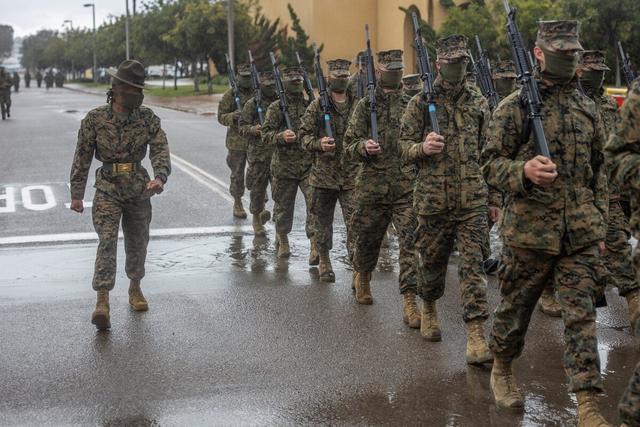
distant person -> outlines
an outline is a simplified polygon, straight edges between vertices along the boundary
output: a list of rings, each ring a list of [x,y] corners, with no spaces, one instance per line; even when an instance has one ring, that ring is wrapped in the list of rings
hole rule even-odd
[[[45,76],[44,78],[46,87],[47,90],[52,87],[53,87],[54,79],[53,71],[51,70],[49,70]]]
[[[55,76],[55,86],[58,88],[62,88],[64,83],[65,78],[64,74],[60,71],[59,70]]]
[[[20,83],[20,77],[18,73],[14,71],[13,76],[13,83],[15,92],[17,92],[19,91]]]
[[[10,116],[11,98],[11,88],[13,84],[12,77],[6,72],[4,67],[0,67],[0,103],[2,120],[4,120]]]
[[[26,88],[30,88],[31,76],[31,75],[28,69],[25,72],[24,78],[25,82],[25,86]]]
[[[116,276],[118,233],[121,222],[123,231],[126,256],[125,271],[130,280],[129,293],[129,303],[135,311],[148,311],[148,303],[141,291],[140,283],[145,274],[145,263],[149,238],[149,226],[152,215],[151,196],[161,193],[171,171],[169,146],[159,119],[151,109],[142,106],[145,74],[143,65],[139,61],[127,60],[122,62],[115,73],[110,73],[112,77],[111,89],[107,93],[107,104],[89,111],[81,123],[76,150],[70,173],[71,209],[80,213],[84,210],[83,201],[89,171],[94,155],[102,164],[96,174],[92,213],[94,227],[99,237],[92,287],[97,293],[96,308],[91,317],[91,321],[100,331],[110,328],[109,292],[114,288]],[[148,151],[153,170],[153,180],[141,163]]]
[[[39,69],[36,73],[35,76],[36,80],[38,89],[39,88],[41,88],[42,80],[43,80],[43,76]]]

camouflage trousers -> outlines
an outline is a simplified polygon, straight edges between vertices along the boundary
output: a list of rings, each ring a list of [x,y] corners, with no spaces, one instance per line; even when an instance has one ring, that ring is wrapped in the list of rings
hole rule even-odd
[[[543,290],[552,279],[562,312],[565,344],[564,361],[565,370],[569,378],[569,391],[574,392],[589,389],[602,390],[602,382],[600,374],[600,363],[597,349],[595,297],[597,284],[596,267],[600,257],[598,247],[594,245],[583,249],[573,254],[551,255],[540,251],[517,248],[505,248],[500,273],[500,284],[501,300],[494,314],[490,343],[491,350],[498,357],[510,360],[519,357],[524,346],[525,337],[532,313]]]
[[[150,199],[143,199],[124,202],[115,199],[103,192],[97,191],[94,197],[92,211],[94,228],[98,235],[99,239],[92,287],[96,290],[103,289],[110,290],[114,288],[115,282],[117,259],[117,247],[119,226],[121,221],[123,231],[126,256],[125,270],[128,278],[132,280],[141,280],[145,274],[145,263],[149,238],[149,225],[151,221],[152,213]]]
[[[313,239],[313,216],[311,212],[312,188],[308,182],[308,177],[302,179],[280,178],[274,176],[272,179],[272,195],[274,202],[274,219],[276,226],[276,233],[281,234],[289,234],[292,229],[295,207],[296,196],[298,188],[303,192],[306,205],[306,213],[305,228],[306,234],[309,239]]]
[[[414,235],[417,225],[417,221],[411,198],[404,198],[394,203],[377,204],[363,203],[356,200],[355,207],[351,222],[351,227],[353,242],[352,261],[356,272],[371,272],[375,269],[378,259],[382,242],[388,228],[392,222],[398,233],[399,247],[399,283],[400,293],[404,294],[409,291],[417,293],[417,257],[414,240]]]
[[[250,193],[250,213],[254,215],[260,214],[265,209],[265,205],[267,198],[267,188],[271,180],[270,167],[270,162],[249,162],[246,177],[246,187]]]
[[[231,171],[230,180],[230,185],[229,190],[232,197],[242,197],[244,193],[245,181],[246,151],[236,150],[228,150],[226,161],[228,166]]]
[[[320,251],[330,251],[333,247],[333,231],[334,215],[336,204],[339,201],[345,225],[347,229],[347,249],[350,260],[352,252],[352,241],[349,221],[354,211],[354,204],[353,200],[354,194],[354,190],[342,190],[313,187],[311,207],[311,211],[314,219],[314,234]]]
[[[444,295],[447,270],[450,256],[456,246],[459,252],[458,271],[459,284],[463,308],[463,320],[467,322],[477,319],[488,319],[487,283],[482,264],[484,259],[483,250],[487,237],[487,216],[485,212],[476,212],[472,211],[460,214],[452,213],[444,215],[418,216],[419,221],[416,246],[419,253],[419,263],[424,279],[419,294],[424,301],[436,301]]]
[[[640,426],[640,363],[638,363],[620,402],[618,407],[620,416],[621,422],[629,426]]]
[[[3,114],[10,112],[11,102],[11,94],[0,93],[0,102]]]
[[[605,241],[606,249],[604,260],[607,273],[607,283],[617,287],[620,295],[623,296],[634,290],[638,290],[640,285],[637,279],[633,263],[632,250],[629,240],[631,236],[631,232],[629,222],[619,202],[611,201],[609,207],[608,229]]]

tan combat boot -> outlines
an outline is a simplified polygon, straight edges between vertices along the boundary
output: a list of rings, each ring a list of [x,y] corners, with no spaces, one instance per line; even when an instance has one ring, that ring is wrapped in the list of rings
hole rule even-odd
[[[98,330],[105,330],[110,328],[111,326],[110,322],[109,293],[107,290],[97,290],[97,298],[96,307],[91,317],[91,323],[95,325]]]
[[[503,408],[510,409],[516,409],[523,408],[524,404],[524,399],[517,386],[512,372],[511,361],[495,357],[493,365],[490,380],[490,384],[494,397],[496,405]]]
[[[640,316],[640,291],[636,290],[630,292],[625,295],[628,305],[630,323],[633,329],[636,323]]]
[[[317,246],[315,239],[311,239],[310,246],[309,261],[308,259],[309,266],[315,266],[319,264],[319,254]]]
[[[263,224],[263,223],[260,217],[260,214],[253,214],[252,217],[252,225],[255,237],[264,237],[266,234]]]
[[[142,293],[140,286],[140,282],[135,280],[131,280],[129,290],[129,303],[135,311],[148,311],[148,303]]]
[[[332,268],[331,259],[330,261],[329,251],[320,251],[319,258],[319,273],[320,281],[327,282],[335,282],[335,274]]]
[[[416,294],[413,292],[406,292],[402,295],[403,297],[403,321],[411,328],[420,328],[421,324],[421,317],[420,313],[417,308],[416,303]]]
[[[367,305],[371,305],[373,301],[370,289],[371,272],[356,272],[355,289],[355,295],[356,301],[360,304]]]
[[[543,313],[549,316],[554,317],[561,317],[562,312],[560,304],[557,301],[555,297],[555,291],[551,288],[545,288],[538,301],[538,309]]]
[[[241,197],[235,197],[234,199],[233,212],[233,216],[237,218],[243,219],[247,218],[247,215],[245,211],[243,206]]]
[[[422,305],[421,320],[420,331],[423,338],[428,341],[437,342],[441,341],[441,331],[439,327],[437,316],[436,303],[435,301],[427,301],[423,300]]]
[[[484,334],[483,323],[485,322],[481,320],[473,320],[466,323],[467,333],[468,333],[466,353],[466,360],[468,364],[481,364],[488,363],[493,361],[493,356],[487,344]]]
[[[288,235],[283,233],[277,234],[276,242],[277,256],[280,258],[288,258],[291,254],[289,246]]]
[[[576,393],[578,404],[578,427],[605,427],[612,426],[603,417],[598,406],[597,392],[593,390],[584,390]]]

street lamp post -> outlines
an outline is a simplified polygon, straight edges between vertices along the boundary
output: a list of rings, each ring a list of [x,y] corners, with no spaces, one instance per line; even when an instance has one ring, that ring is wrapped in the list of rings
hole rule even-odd
[[[234,45],[235,47],[234,38],[234,4],[233,0],[228,0],[228,13],[227,17],[228,31],[228,52],[230,60],[231,66],[233,68],[235,68],[235,58]],[[231,70],[228,71],[231,72]]]
[[[125,27],[126,49],[126,59],[129,60],[130,58],[130,52],[129,31],[129,0],[126,0],[126,12]]]
[[[72,57],[71,62],[71,76],[75,81],[76,75],[75,77],[75,72],[74,61]],[[69,24],[69,30],[72,31],[73,31],[73,25],[72,20],[64,20],[63,22],[63,26],[65,24]],[[70,37],[68,33],[67,35],[67,41],[71,40],[70,39]]]
[[[92,69],[94,83],[97,83],[97,67],[96,44],[96,34],[95,11],[95,3],[88,3],[83,5],[85,7],[92,7],[93,25],[93,71]]]

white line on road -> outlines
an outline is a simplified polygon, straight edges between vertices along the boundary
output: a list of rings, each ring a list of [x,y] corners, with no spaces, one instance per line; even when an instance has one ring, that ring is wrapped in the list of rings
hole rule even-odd
[[[86,232],[84,233],[46,234],[42,235],[14,236],[0,238],[0,246],[7,245],[32,244],[57,243],[88,241],[97,241],[99,236],[94,232]],[[254,231],[251,226],[215,226],[213,227],[197,227],[177,228],[155,229],[150,230],[150,237],[169,237],[184,236],[207,235],[238,233],[250,234]],[[122,232],[119,232],[119,238],[123,237]]]

